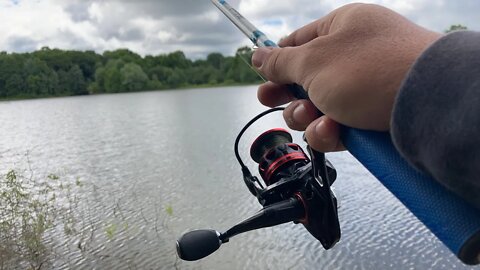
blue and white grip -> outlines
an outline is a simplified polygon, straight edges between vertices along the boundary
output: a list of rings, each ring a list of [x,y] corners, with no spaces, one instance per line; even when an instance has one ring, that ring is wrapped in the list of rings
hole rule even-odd
[[[431,177],[421,173],[410,166],[399,154],[393,144],[389,133],[369,131],[343,127],[342,132],[342,139],[345,146],[352,155],[358,160],[395,196],[439,239],[464,263],[472,265],[480,263],[480,211],[453,193],[449,191]]]
[[[365,167],[395,196],[439,239],[464,263],[473,265],[480,263],[480,210],[475,208],[453,193],[449,191],[430,176],[423,174],[411,167],[400,155],[393,144],[389,133],[361,130],[342,126],[342,141],[350,153]],[[294,84],[288,86],[293,95],[298,99],[308,99],[308,95],[301,86]]]

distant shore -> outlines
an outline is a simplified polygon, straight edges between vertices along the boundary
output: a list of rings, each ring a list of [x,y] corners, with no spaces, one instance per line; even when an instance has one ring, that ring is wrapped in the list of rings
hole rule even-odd
[[[188,59],[182,51],[177,51],[165,54],[141,56],[127,49],[120,49],[99,54],[93,51],[77,51],[45,48],[29,53],[12,53],[0,52],[0,100],[13,100],[111,93],[137,92],[151,90],[215,87],[220,86],[230,86],[252,84],[261,82],[261,78],[249,64],[253,51],[248,47],[239,48],[234,56],[224,56],[219,53],[211,53],[204,59]]]
[[[101,93],[90,93],[78,95],[63,95],[47,96],[49,95],[41,96],[20,96],[16,97],[0,98],[0,102],[18,101],[25,100],[43,99],[52,98],[76,97],[81,96],[85,96],[108,95],[112,94],[133,93],[151,92],[168,91],[172,91],[193,89],[216,88],[225,87],[248,86],[254,86],[260,84],[261,82],[256,83],[230,83],[214,84],[192,85],[187,85],[169,89],[155,89],[143,90],[132,92],[123,92]]]

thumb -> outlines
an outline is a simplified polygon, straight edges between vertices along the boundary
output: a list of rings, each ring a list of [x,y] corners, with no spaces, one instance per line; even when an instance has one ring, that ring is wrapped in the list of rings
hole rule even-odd
[[[275,48],[269,47],[262,47],[255,51],[252,57],[252,63],[268,80],[278,84],[285,84],[300,83],[300,79],[297,75],[301,74],[301,70],[299,70],[300,65],[299,65],[301,57],[299,58],[298,47]]]

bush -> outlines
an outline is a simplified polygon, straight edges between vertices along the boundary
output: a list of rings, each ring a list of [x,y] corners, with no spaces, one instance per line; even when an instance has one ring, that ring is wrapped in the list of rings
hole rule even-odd
[[[45,243],[44,239],[46,232],[56,226],[55,222],[62,222],[66,233],[74,231],[73,227],[74,220],[72,214],[68,209],[75,203],[75,197],[71,197],[71,186],[62,184],[59,180],[58,176],[52,174],[48,176],[46,180],[42,182],[37,182],[32,178],[26,178],[20,175],[15,171],[11,169],[0,181],[0,269],[10,269],[11,265],[23,268],[39,269],[48,261],[47,259],[51,250]]]

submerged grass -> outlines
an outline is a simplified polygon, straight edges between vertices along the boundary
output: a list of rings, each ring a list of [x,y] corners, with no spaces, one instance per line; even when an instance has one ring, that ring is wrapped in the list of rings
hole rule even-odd
[[[97,254],[98,246],[115,245],[115,239],[119,233],[138,229],[130,225],[122,212],[122,207],[118,199],[114,202],[113,213],[114,218],[103,220],[96,224],[91,223],[92,217],[92,211],[86,202],[88,209],[79,203],[79,194],[89,185],[78,179],[68,181],[55,174],[49,174],[43,179],[36,179],[32,174],[28,177],[14,170],[10,170],[4,175],[0,177],[0,270],[15,269],[49,269],[53,267],[56,260],[64,256],[54,248],[54,242],[60,240],[65,243],[74,243],[78,253],[87,261],[101,259],[106,256],[113,258],[112,254]],[[160,242],[159,230],[169,232],[167,222],[169,217],[173,216],[173,209],[172,205],[165,205],[163,214],[157,212],[153,220],[144,217],[141,226],[147,226],[155,230]],[[129,261],[130,266],[137,268],[135,258],[130,259],[120,258]],[[173,257],[172,266],[178,269],[178,258]],[[86,224],[85,220],[90,220],[90,223]],[[62,261],[69,261],[65,257]],[[163,221],[158,220],[163,216]]]

